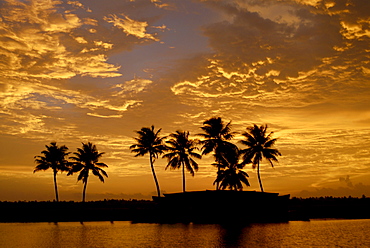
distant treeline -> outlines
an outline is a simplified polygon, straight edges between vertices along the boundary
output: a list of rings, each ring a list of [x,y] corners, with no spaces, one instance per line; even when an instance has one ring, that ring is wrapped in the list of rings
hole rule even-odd
[[[0,222],[57,222],[80,221],[126,221],[135,219],[141,216],[147,216],[156,210],[156,205],[153,201],[145,200],[104,200],[102,201],[76,202],[72,201],[28,201],[22,201],[10,202],[4,201],[0,202]]]
[[[42,222],[89,221],[129,221],[150,222],[155,218],[158,213],[158,205],[156,202],[147,200],[112,200],[82,202],[66,201],[55,202],[49,201],[18,201],[14,202],[0,201],[0,222]],[[294,197],[289,200],[289,220],[307,220],[321,218],[332,218],[355,219],[363,218],[370,219],[370,198],[364,196],[360,198],[354,197],[324,197],[298,198]]]
[[[360,198],[356,197],[334,197],[330,196],[322,197],[298,198],[294,197],[290,200],[289,208],[290,214],[290,219],[306,219],[329,218],[333,218],[356,219],[363,218],[370,219],[370,199],[364,195]]]

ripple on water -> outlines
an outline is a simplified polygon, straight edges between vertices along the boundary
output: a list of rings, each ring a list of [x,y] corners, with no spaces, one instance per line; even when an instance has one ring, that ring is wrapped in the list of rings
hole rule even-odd
[[[56,248],[69,247],[89,247],[94,248],[107,247],[111,248],[120,247],[184,247],[188,248],[195,247],[370,247],[370,237],[368,233],[370,229],[370,220],[314,220],[309,222],[297,221],[286,223],[260,224],[252,224],[248,226],[240,227],[225,226],[213,224],[133,224],[129,222],[86,222],[81,224],[76,222],[62,223],[0,223],[0,247],[34,247],[41,248],[52,247]]]

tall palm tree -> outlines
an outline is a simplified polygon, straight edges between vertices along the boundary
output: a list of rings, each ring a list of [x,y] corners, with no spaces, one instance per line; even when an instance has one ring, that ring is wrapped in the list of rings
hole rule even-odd
[[[189,132],[183,131],[177,131],[169,136],[173,138],[165,142],[168,144],[167,149],[168,153],[162,157],[168,159],[168,163],[166,169],[169,167],[175,169],[182,168],[183,193],[185,190],[185,169],[190,172],[191,175],[194,176],[194,171],[198,171],[198,165],[196,161],[192,157],[199,159],[202,156],[194,151],[198,149],[196,146],[196,141],[189,138]]]
[[[85,202],[86,189],[88,181],[90,171],[96,176],[98,177],[101,182],[104,182],[104,177],[102,176],[108,177],[107,173],[101,167],[107,168],[105,167],[109,167],[104,163],[99,162],[99,160],[105,152],[98,152],[96,146],[90,142],[86,143],[82,143],[82,148],[77,148],[77,152],[72,153],[76,156],[71,157],[69,158],[75,161],[72,165],[72,167],[67,175],[71,175],[76,172],[80,172],[77,179],[78,181],[82,180],[84,186],[83,187],[82,202]]]
[[[53,175],[56,200],[58,203],[59,199],[56,175],[58,171],[68,171],[68,162],[65,158],[69,153],[67,147],[63,145],[63,146],[58,147],[57,143],[55,142],[51,142],[50,145],[51,146],[45,145],[46,149],[40,152],[44,155],[34,157],[37,164],[35,168],[34,173],[41,170],[46,170],[50,168],[53,170]]]
[[[155,160],[159,157],[157,156],[161,154],[167,149],[163,144],[164,137],[159,136],[161,129],[155,130],[154,126],[149,127],[144,127],[139,131],[135,132],[140,136],[134,140],[138,143],[130,146],[131,152],[136,153],[135,157],[142,156],[149,154],[150,164],[155,183],[157,191],[158,197],[160,197],[160,189],[157,177],[155,172],[154,165]]]
[[[217,173],[219,173],[221,164],[220,161],[222,158],[223,153],[227,153],[229,150],[233,150],[235,147],[235,145],[229,142],[233,137],[235,133],[231,131],[231,121],[226,124],[222,121],[221,117],[212,117],[204,122],[201,128],[205,133],[197,134],[205,139],[199,142],[202,144],[202,155],[210,154],[213,150],[217,168],[218,168]],[[219,185],[217,181],[216,185],[216,189],[219,189]]]
[[[237,149],[230,150],[226,153],[223,154],[222,159],[220,159],[218,163],[220,163],[219,167],[224,168],[218,172],[218,175],[214,183],[220,183],[219,188],[223,190],[227,188],[231,190],[243,190],[243,184],[250,186],[249,182],[247,178],[248,174],[242,170],[245,164],[239,162],[241,155],[240,151],[236,148]]]
[[[281,154],[278,150],[273,148],[274,145],[277,139],[276,138],[272,138],[273,132],[267,133],[267,125],[261,125],[260,127],[253,123],[253,126],[247,127],[245,132],[242,135],[246,138],[240,142],[248,148],[242,150],[244,163],[252,163],[253,169],[257,168],[257,173],[261,191],[264,192],[261,179],[260,172],[260,163],[263,158],[267,159],[270,163],[273,168],[273,162],[278,162],[277,156],[281,156]]]

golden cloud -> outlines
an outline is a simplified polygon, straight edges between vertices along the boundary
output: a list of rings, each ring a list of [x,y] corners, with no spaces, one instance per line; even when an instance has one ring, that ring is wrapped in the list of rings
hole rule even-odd
[[[137,37],[151,40],[158,41],[158,39],[156,38],[151,34],[146,33],[146,27],[148,26],[147,22],[143,22],[137,21],[132,19],[127,16],[123,15],[123,19],[114,14],[112,14],[108,17],[103,18],[109,23],[113,23],[113,25],[119,28],[128,35],[132,35]]]
[[[46,134],[50,134],[53,132],[48,128],[54,128],[45,125],[45,121],[51,118],[55,120],[54,114],[58,111],[58,116],[65,116],[65,106],[70,106],[69,109],[73,107],[75,111],[81,110],[93,111],[93,113],[87,111],[86,115],[104,118],[117,118],[122,117],[122,113],[126,111],[133,106],[137,106],[142,101],[136,100],[123,100],[114,104],[110,103],[110,101],[101,99],[91,96],[86,93],[73,90],[62,89],[58,87],[39,83],[35,79],[31,85],[29,81],[24,82],[7,80],[7,83],[1,88],[0,99],[0,113],[4,118],[2,129],[5,132],[13,135],[34,132]],[[62,117],[57,121],[66,122]],[[78,114],[84,116],[85,111]],[[69,132],[70,128],[65,130]]]
[[[85,25],[90,25],[93,23],[92,19],[86,19],[86,23],[75,14],[72,13],[57,11],[57,7],[60,1],[32,1],[25,3],[18,1],[5,1],[5,7],[1,9],[2,22],[0,23],[0,27],[3,31],[0,37],[0,55],[3,59],[0,65],[1,70],[0,75],[8,77],[34,78],[47,79],[62,79],[71,78],[79,74],[95,77],[114,77],[122,75],[118,72],[119,67],[108,63],[104,51],[112,49],[112,45],[106,42],[99,40],[91,41],[85,37],[80,36],[76,36],[72,33],[77,29],[81,29]],[[72,47],[83,52],[77,53],[71,51]]]
[[[116,93],[112,95],[114,96],[119,96],[136,94],[143,91],[147,88],[148,85],[152,84],[152,81],[148,79],[144,79],[136,77],[135,78],[129,81],[127,81],[123,84],[117,84],[113,87],[121,89]]]

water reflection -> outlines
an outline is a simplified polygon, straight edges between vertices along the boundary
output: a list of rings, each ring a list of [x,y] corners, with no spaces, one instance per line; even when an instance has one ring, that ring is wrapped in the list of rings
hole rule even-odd
[[[323,247],[370,247],[370,236],[366,235],[370,227],[370,220],[333,220],[329,221],[294,222],[275,224],[254,224],[247,226],[233,226],[189,224],[132,224],[128,222],[112,222],[56,223],[0,223],[0,247],[35,247],[39,248],[50,247],[89,247],[93,248],[107,247],[111,248],[120,247],[184,247],[188,248],[195,247]]]
[[[229,226],[219,226],[218,243],[223,247],[242,247],[243,244],[248,240],[249,232],[249,228],[244,226],[233,226],[227,225]]]
[[[45,245],[48,247],[62,248],[61,247],[60,242],[61,244],[61,239],[63,236],[61,235],[61,231],[59,227],[58,223],[53,223],[54,228],[51,228],[50,231],[51,238],[45,239],[46,243],[47,242],[49,243]]]

